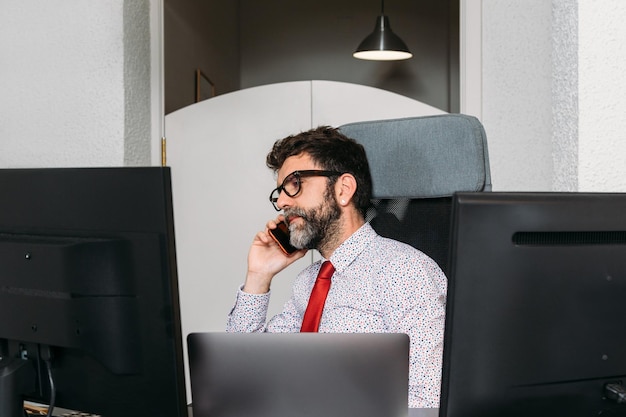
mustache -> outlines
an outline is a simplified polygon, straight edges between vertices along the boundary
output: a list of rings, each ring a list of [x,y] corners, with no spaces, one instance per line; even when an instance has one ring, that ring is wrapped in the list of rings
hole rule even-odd
[[[288,222],[291,217],[300,217],[305,220],[308,220],[308,215],[306,211],[300,208],[290,208],[283,211],[284,218],[288,220]]]

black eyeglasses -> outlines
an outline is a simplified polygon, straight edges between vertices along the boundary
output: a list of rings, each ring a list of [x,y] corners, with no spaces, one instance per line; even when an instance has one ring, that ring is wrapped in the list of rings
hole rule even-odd
[[[341,172],[324,170],[303,170],[301,171],[295,171],[290,174],[283,180],[282,184],[273,190],[270,195],[269,200],[277,211],[281,210],[276,204],[280,194],[283,190],[287,196],[294,197],[301,191],[301,179],[305,177],[313,177],[317,176],[330,177],[343,175]]]

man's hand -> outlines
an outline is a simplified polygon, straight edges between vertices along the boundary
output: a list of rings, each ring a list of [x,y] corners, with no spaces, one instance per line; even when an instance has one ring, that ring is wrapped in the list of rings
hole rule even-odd
[[[248,293],[259,294],[267,293],[269,291],[272,279],[278,273],[306,254],[307,249],[299,250],[289,256],[285,255],[270,235],[268,230],[276,228],[278,223],[284,221],[284,216],[280,215],[277,219],[268,222],[264,231],[258,232],[253,241],[248,256],[248,269],[243,291]]]

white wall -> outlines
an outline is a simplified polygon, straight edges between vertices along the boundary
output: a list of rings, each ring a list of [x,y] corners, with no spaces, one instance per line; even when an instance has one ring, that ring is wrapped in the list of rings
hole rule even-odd
[[[552,82],[551,86],[552,102],[552,120],[551,133],[553,172],[552,189],[560,191],[578,191],[578,146],[579,134],[578,123],[579,119],[578,92],[578,11],[576,6],[577,0],[553,1],[551,25],[552,24]]]
[[[481,7],[482,28],[481,37],[482,57],[481,90],[482,120],[488,136],[494,190],[579,191],[626,191],[626,141],[623,133],[626,129],[626,118],[623,114],[626,103],[626,75],[623,70],[626,66],[626,29],[622,23],[626,18],[626,2],[618,0],[607,1],[587,0],[485,0],[479,1],[465,0],[469,8]]]
[[[579,187],[581,191],[626,191],[626,24],[626,3],[622,0],[579,0],[579,105]]]
[[[151,77],[150,56],[151,38],[148,0],[110,0],[99,2],[87,2],[80,0],[3,0],[0,16],[0,115],[0,167],[43,167],[149,165],[151,161]]]
[[[494,190],[550,190],[552,185],[551,114],[551,90],[550,85],[551,65],[550,2],[545,0],[483,0],[482,15],[483,64],[482,69],[482,119],[487,133]]]

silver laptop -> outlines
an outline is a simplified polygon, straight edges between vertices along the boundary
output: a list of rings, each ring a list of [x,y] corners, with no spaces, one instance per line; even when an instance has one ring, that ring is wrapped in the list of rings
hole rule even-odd
[[[338,334],[316,333],[192,333],[187,337],[190,369],[193,417],[407,417],[408,409],[409,340],[406,334]]]

